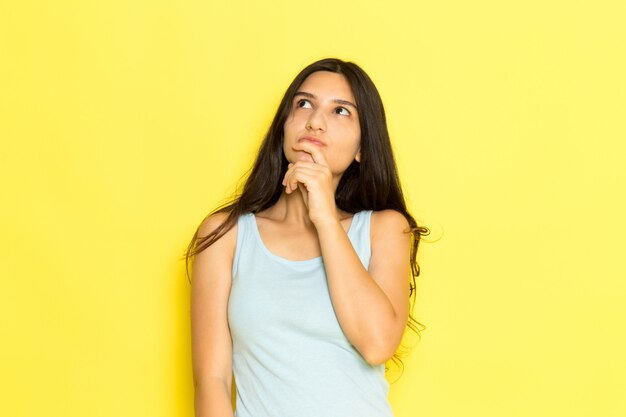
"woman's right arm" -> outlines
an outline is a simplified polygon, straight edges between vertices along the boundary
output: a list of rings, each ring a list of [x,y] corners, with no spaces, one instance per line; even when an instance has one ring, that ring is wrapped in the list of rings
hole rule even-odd
[[[227,308],[231,285],[232,266],[237,234],[236,225],[217,241],[195,256],[193,264],[191,290],[191,317],[192,359],[194,386],[194,408],[196,417],[233,417],[233,411],[231,402],[232,372],[232,342],[227,317]],[[227,215],[223,213],[216,213],[205,220],[200,227],[198,236],[206,236],[223,222]]]

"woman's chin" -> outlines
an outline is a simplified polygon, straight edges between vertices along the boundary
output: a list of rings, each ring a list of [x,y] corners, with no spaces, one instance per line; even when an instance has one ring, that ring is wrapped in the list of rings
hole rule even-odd
[[[303,153],[303,154],[298,156],[297,159],[297,161],[303,161],[314,162],[314,161],[311,155],[307,153]]]

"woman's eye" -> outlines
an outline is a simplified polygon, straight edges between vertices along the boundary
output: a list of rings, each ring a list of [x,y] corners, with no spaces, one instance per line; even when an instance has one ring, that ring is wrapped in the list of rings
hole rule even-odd
[[[309,103],[309,105],[311,104],[307,101],[309,100],[302,99],[298,101],[297,104],[298,107],[303,107],[303,103]]]
[[[344,115],[350,115],[350,113],[346,108],[342,107],[339,107],[335,110],[343,111],[345,112]]]

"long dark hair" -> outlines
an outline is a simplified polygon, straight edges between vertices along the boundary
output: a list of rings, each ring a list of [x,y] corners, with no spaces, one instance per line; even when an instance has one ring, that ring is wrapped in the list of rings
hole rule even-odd
[[[410,224],[411,242],[410,262],[411,273],[409,298],[415,301],[416,279],[420,272],[416,257],[421,237],[429,234],[429,228],[418,226],[414,218],[408,213],[401,188],[388,132],[383,104],[378,91],[371,79],[357,64],[334,58],[327,58],[315,62],[302,69],[286,90],[271,124],[264,138],[241,193],[206,216],[200,224],[213,214],[220,212],[228,214],[226,220],[207,236],[199,237],[199,225],[185,253],[187,278],[191,281],[189,274],[189,263],[193,256],[210,246],[232,228],[241,214],[259,212],[275,205],[283,191],[282,180],[289,164],[283,152],[283,126],[291,110],[294,95],[308,76],[317,71],[328,71],[344,75],[351,88],[358,108],[361,136],[360,163],[354,160],[341,177],[335,193],[336,206],[343,211],[354,213],[364,210],[378,210],[392,209],[402,213]],[[412,306],[406,326],[421,338],[420,331],[427,328],[412,317]],[[402,364],[397,351],[391,359],[397,364]]]

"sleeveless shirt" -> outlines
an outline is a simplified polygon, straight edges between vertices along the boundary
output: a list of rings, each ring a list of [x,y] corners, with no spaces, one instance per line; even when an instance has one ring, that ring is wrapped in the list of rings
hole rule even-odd
[[[232,364],[236,387],[236,417],[394,417],[388,399],[389,384],[385,378],[385,364],[373,366],[366,362],[342,331],[332,305],[322,256],[300,261],[286,259],[273,253],[263,244],[253,212],[239,216],[236,247],[232,270],[232,284],[228,305],[228,320],[232,341]],[[364,267],[368,270],[371,255],[370,238],[371,209],[354,214],[347,234]]]

